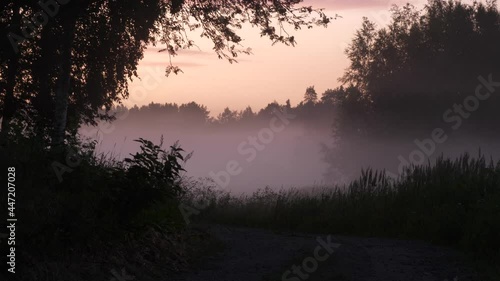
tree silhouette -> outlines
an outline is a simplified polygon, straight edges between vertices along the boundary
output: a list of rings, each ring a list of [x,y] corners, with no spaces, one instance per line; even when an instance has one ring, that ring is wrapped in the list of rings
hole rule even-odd
[[[183,120],[187,122],[200,123],[204,123],[208,121],[209,119],[209,114],[210,112],[208,111],[206,106],[197,104],[196,102],[191,102],[186,104],[182,104],[179,108],[179,113],[183,119]]]
[[[368,18],[364,17],[361,29],[357,31],[354,39],[345,52],[351,62],[351,64],[345,72],[344,76],[339,79],[339,81],[345,84],[352,84],[358,88],[363,89],[367,89],[371,74],[371,62],[374,61],[374,47],[376,35],[375,24],[369,21]]]
[[[217,118],[217,122],[219,122],[221,124],[228,124],[233,123],[239,120],[238,112],[236,111],[231,110],[227,107],[226,107],[223,112],[218,115]]]
[[[243,121],[250,121],[254,119],[256,115],[253,111],[251,107],[249,106],[248,106],[244,109],[246,110],[241,111],[239,115],[240,115],[240,117],[239,119]]]
[[[420,124],[430,124],[435,116],[441,116],[443,109],[474,93],[479,82],[478,76],[500,77],[500,72],[497,67],[500,62],[500,53],[496,50],[500,49],[500,15],[497,9],[496,1],[490,1],[486,4],[479,3],[467,4],[455,1],[430,0],[424,10],[418,10],[410,4],[400,7],[396,6],[392,8],[392,21],[388,26],[377,29],[375,24],[364,18],[362,26],[357,32],[346,52],[350,61],[350,65],[340,80],[345,86],[355,85],[370,101],[375,113],[385,117],[390,122],[384,122],[388,127],[399,128],[412,128],[407,124],[393,125],[397,122],[420,120]],[[490,114],[492,118],[497,110],[483,110],[479,114]],[[498,103],[498,98],[490,97],[488,104]]]
[[[311,86],[307,88],[305,93],[304,96],[304,102],[307,103],[311,103],[313,104],[317,102],[318,97],[315,88],[314,90],[314,86]]]

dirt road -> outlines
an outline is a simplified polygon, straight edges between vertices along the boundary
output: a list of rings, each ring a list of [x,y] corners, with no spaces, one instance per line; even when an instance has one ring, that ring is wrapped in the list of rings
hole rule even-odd
[[[472,270],[465,265],[465,257],[453,250],[434,246],[424,242],[373,238],[348,237],[324,234],[320,235],[289,233],[274,233],[268,230],[211,225],[203,228],[225,244],[224,249],[214,255],[203,258],[198,266],[169,280],[208,281],[297,281],[305,280],[314,281],[340,280],[351,281],[371,280],[378,281],[474,281],[479,280]]]

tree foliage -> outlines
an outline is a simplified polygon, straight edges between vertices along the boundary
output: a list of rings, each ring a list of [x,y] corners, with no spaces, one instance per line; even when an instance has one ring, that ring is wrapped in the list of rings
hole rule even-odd
[[[236,122],[240,117],[237,111],[231,110],[227,107],[226,107],[223,112],[218,115],[217,117],[217,121],[222,124],[228,124]]]
[[[304,96],[304,102],[307,103],[313,103],[317,102],[318,97],[317,96],[316,90],[315,90],[314,86],[311,86],[307,88],[305,93]]]
[[[490,1],[486,4],[476,2],[470,5],[455,1],[430,0],[423,10],[418,10],[410,4],[401,7],[392,6],[392,21],[388,26],[377,29],[376,25],[364,17],[362,26],[357,32],[346,53],[351,63],[340,81],[345,84],[352,84],[371,96],[376,102],[383,103],[396,96],[418,95],[422,98],[428,97],[449,99],[459,97],[466,92],[473,92],[478,83],[477,76],[499,75],[500,54],[496,51],[500,48],[500,16],[497,9],[496,1]]]

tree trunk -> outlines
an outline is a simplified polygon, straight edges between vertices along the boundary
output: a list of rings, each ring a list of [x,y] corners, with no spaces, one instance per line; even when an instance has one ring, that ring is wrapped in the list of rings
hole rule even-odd
[[[16,79],[19,66],[19,59],[20,57],[18,53],[13,52],[9,59],[8,59],[6,63],[7,71],[6,78],[5,89],[0,89],[0,92],[5,91],[4,103],[2,110],[2,118],[0,134],[0,145],[4,145],[7,143],[8,133],[10,129],[10,122],[16,111],[16,101],[14,95],[14,91],[16,83]],[[18,26],[14,32],[19,33],[19,27],[21,22],[20,7],[17,7],[17,12],[14,13],[12,20],[12,24]]]
[[[62,36],[60,62],[55,94],[53,127],[52,142],[52,149],[58,149],[64,145],[66,128],[67,122],[68,102],[70,87],[72,56],[71,54],[74,37],[74,27],[75,23],[74,22],[65,26]]]
[[[19,63],[16,58],[9,59],[8,66],[4,102],[2,115],[1,134],[2,139],[5,139],[10,128],[10,122],[15,113],[16,109],[16,104],[14,94],[14,90],[16,82],[16,76],[18,68]]]

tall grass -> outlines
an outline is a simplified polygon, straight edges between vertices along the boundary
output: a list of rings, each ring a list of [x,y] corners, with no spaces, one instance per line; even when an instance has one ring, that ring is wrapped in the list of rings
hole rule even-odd
[[[347,186],[337,186],[318,189],[314,192],[297,189],[274,191],[268,188],[256,192],[250,196],[233,197],[228,194],[218,195],[217,200],[211,200],[212,204],[199,218],[213,222],[308,231],[361,235],[421,239],[460,248],[476,256],[489,261],[500,261],[500,162],[487,161],[483,155],[473,158],[466,154],[455,160],[440,158],[431,164],[407,167],[398,179],[391,179],[383,173],[370,170],[363,171],[362,176]]]

